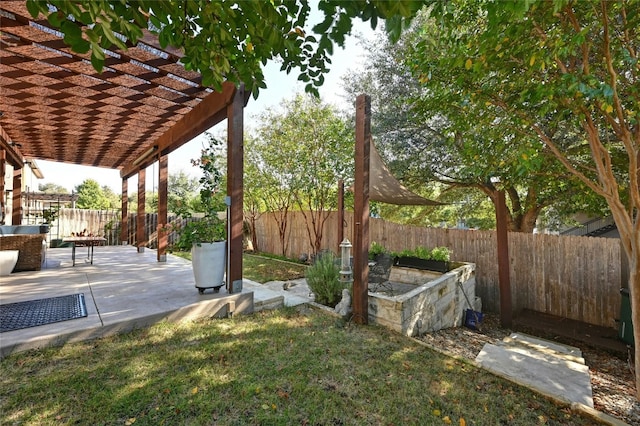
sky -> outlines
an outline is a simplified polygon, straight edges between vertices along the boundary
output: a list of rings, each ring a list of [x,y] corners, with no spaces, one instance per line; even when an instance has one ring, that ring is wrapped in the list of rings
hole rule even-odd
[[[374,34],[368,23],[354,22],[354,29],[351,36],[347,37],[344,49],[335,48],[330,71],[325,77],[325,82],[319,90],[321,99],[325,102],[344,108],[344,93],[342,89],[342,77],[350,70],[358,69],[363,66],[364,56],[362,44],[358,35],[367,40],[373,40]],[[280,65],[276,63],[268,63],[264,70],[267,88],[260,91],[258,99],[250,99],[245,110],[245,133],[249,130],[261,112],[269,107],[277,107],[283,99],[290,99],[297,93],[304,93],[304,83],[297,81],[298,74],[295,69],[289,76],[284,71],[280,71]],[[37,164],[44,176],[37,184],[51,183],[63,186],[70,192],[86,179],[92,179],[98,182],[100,186],[108,186],[116,193],[121,193],[122,183],[118,170],[58,163],[42,160],[36,160]],[[191,165],[191,159],[198,158],[204,139],[201,134],[169,155],[169,174],[175,174],[182,171],[189,175],[196,176],[199,171]],[[156,162],[147,169],[146,184],[148,191],[154,191],[157,187],[158,171]],[[226,119],[222,122],[209,130],[214,134],[219,136],[226,128]],[[137,175],[128,180],[129,193],[137,192]]]

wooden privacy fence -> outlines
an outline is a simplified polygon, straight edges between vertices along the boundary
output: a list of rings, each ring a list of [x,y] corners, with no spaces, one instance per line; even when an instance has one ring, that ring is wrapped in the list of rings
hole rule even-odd
[[[509,244],[512,304],[515,311],[527,309],[607,327],[614,327],[620,312],[620,287],[627,284],[622,282],[621,249],[619,239],[533,234],[509,233]],[[396,224],[374,218],[370,219],[370,241],[375,241],[394,251],[423,247],[447,246],[452,252],[452,260],[476,263],[477,296],[481,296],[484,310],[495,312],[499,311],[499,293],[496,237],[494,231],[476,231],[419,227]],[[85,229],[91,233],[104,236],[110,245],[120,244],[120,212],[76,209],[61,209],[58,220],[51,225],[51,238],[62,238]],[[292,212],[288,220],[286,257],[295,258],[312,252],[303,215],[299,212]],[[277,224],[273,214],[263,214],[256,222],[257,250],[264,252],[282,254]],[[338,214],[332,211],[325,225],[322,248],[339,254],[338,227]],[[148,247],[157,248],[157,214],[145,214],[145,237]],[[129,214],[128,244],[136,245],[136,213]],[[353,213],[346,212],[344,236],[353,242]],[[173,244],[177,236],[173,232],[169,237],[169,244]],[[178,219],[169,216],[170,223]]]
[[[59,211],[58,218],[50,225],[50,239],[61,239],[69,236],[73,233],[85,232],[95,235],[104,236],[107,240],[106,245],[118,245],[122,244],[120,233],[121,227],[121,213],[118,209],[105,211],[82,209],[70,209],[64,208]],[[154,249],[158,247],[157,236],[158,217],[156,213],[146,213],[145,218],[145,236],[146,246]],[[126,244],[137,245],[136,235],[137,227],[137,213],[130,213],[129,218]],[[174,216],[168,216],[168,222],[172,224],[179,222],[183,225],[188,221]],[[170,245],[177,241],[177,234],[173,232],[168,235]],[[188,220],[199,220],[198,216]]]
[[[509,233],[510,269],[513,307],[516,312],[524,309],[528,309],[606,327],[616,327],[615,322],[620,313],[621,263],[621,247],[618,239],[534,234]],[[476,263],[477,295],[481,296],[484,310],[495,312],[499,311],[499,294],[496,235],[494,231],[478,231],[419,227],[396,224],[373,218],[370,222],[370,241],[376,241],[394,252],[407,248],[445,246],[452,250],[452,260]],[[303,253],[311,252],[303,215],[295,211],[289,218],[287,257],[297,258]],[[256,223],[256,232],[259,251],[281,254],[277,225],[272,214],[263,214]],[[323,248],[338,253],[338,213],[331,213],[324,230]],[[346,225],[344,235],[353,242],[353,214],[347,211],[345,218]]]
[[[118,244],[119,236],[114,232],[114,228],[120,229],[121,216],[119,210],[96,210],[65,208],[60,208],[57,219],[52,222],[50,226],[50,239],[60,239],[76,234],[84,232],[88,234],[103,236],[108,239],[107,244]]]

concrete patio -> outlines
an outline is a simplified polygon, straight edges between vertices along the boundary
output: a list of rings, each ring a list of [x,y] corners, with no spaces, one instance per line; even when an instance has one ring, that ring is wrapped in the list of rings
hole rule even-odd
[[[39,271],[14,273],[0,277],[0,304],[5,304],[79,293],[83,293],[86,301],[87,317],[1,333],[0,338],[0,358],[13,352],[95,338],[150,325],[163,320],[175,321],[203,317],[222,317],[232,314],[247,314],[263,309],[303,303],[312,299],[299,295],[291,297],[283,291],[277,291],[248,280],[244,280],[242,293],[228,294],[223,287],[218,294],[208,290],[202,295],[196,289],[190,261],[168,254],[166,263],[157,263],[155,250],[146,249],[139,254],[134,246],[104,246],[95,248],[93,266],[85,259],[86,249],[78,247],[76,255],[76,265],[72,266],[71,248],[47,249],[46,267]]]

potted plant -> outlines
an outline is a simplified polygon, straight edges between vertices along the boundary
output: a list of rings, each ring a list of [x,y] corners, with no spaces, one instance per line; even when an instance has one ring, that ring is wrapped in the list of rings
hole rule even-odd
[[[430,249],[423,247],[418,247],[413,250],[405,250],[398,253],[394,253],[394,266],[409,267],[424,270],[428,270],[440,272],[448,272],[450,269],[450,250],[446,247],[436,247],[430,250]]]
[[[205,215],[198,219],[192,214],[189,208],[184,207],[177,213],[186,223],[180,227],[178,240],[175,244],[181,249],[190,249],[196,287],[201,294],[208,288],[213,288],[216,293],[224,284],[226,260],[226,221],[219,216],[221,211],[224,218],[226,205],[219,195],[222,179],[218,161],[221,142],[208,133],[209,143],[202,149],[200,158],[192,160],[192,164],[200,168],[203,174],[200,180],[199,200],[200,204],[199,210]]]

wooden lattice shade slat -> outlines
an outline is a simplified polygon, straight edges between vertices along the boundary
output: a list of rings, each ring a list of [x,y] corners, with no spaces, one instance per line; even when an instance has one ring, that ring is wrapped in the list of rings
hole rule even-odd
[[[224,118],[222,113],[230,97],[228,93],[217,93],[201,85],[201,76],[195,72],[186,70],[179,64],[180,52],[174,49],[161,50],[153,36],[146,32],[141,42],[125,51],[116,50],[108,51],[103,73],[96,72],[89,61],[89,55],[75,53],[64,44],[60,33],[42,19],[33,20],[26,9],[24,0],[0,2],[0,112],[0,126],[10,139],[4,143],[16,143],[23,157],[110,168],[132,170],[132,162],[151,147],[167,153],[186,143],[195,131],[202,132],[207,128],[189,129],[184,123],[191,122],[210,125]],[[207,108],[195,108],[206,99]],[[225,85],[225,90],[235,91],[234,85]]]

